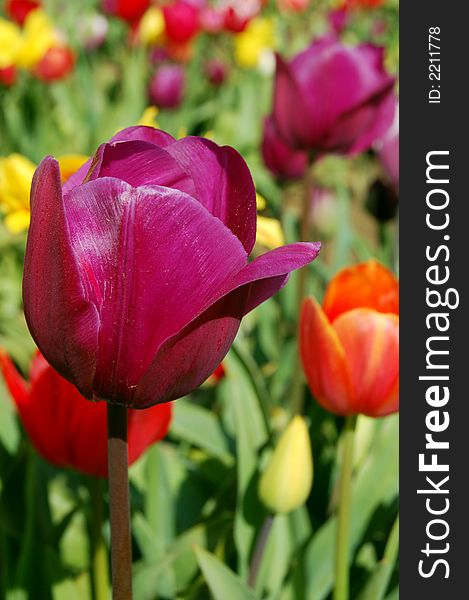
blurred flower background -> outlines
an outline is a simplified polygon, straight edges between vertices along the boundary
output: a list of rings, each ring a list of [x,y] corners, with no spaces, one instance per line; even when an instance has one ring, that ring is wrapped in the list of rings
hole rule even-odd
[[[314,600],[398,600],[397,546],[397,416],[398,404],[398,254],[397,231],[399,183],[398,56],[398,0],[5,0],[0,7],[0,359],[4,377],[0,377],[0,597],[69,600],[107,598],[109,528],[105,485],[104,404],[91,405],[38,355],[24,319],[21,291],[31,183],[35,169],[45,155],[57,157],[63,183],[85,163],[99,145],[124,128],[139,125],[163,129],[178,139],[193,134],[236,149],[247,162],[257,190],[257,240],[252,257],[297,240],[323,242],[321,254],[276,296],[246,315],[230,353],[209,379],[191,395],[168,404],[134,413],[130,422],[134,598]],[[337,549],[337,530],[343,531],[344,471],[350,479],[348,534],[344,542],[350,589],[340,588],[337,566],[345,563]]]

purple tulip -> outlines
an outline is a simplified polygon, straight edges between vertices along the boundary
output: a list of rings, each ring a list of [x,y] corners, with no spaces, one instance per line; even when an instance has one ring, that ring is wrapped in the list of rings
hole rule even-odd
[[[250,173],[242,157],[232,147],[221,147],[204,138],[188,137],[177,141],[167,133],[148,127],[132,127],[117,134],[62,186],[58,164],[51,156],[43,159],[34,176],[31,194],[31,222],[26,250],[23,295],[26,319],[34,339],[49,363],[88,399],[103,400],[140,409],[186,395],[207,379],[228,352],[243,316],[284,286],[291,271],[312,262],[320,250],[320,243],[297,243],[274,250],[248,262],[256,237],[256,193]]]
[[[185,73],[183,68],[179,65],[173,65],[167,64],[159,67],[155,73],[150,83],[149,90],[149,95],[152,103],[159,107],[171,109],[178,107],[183,98],[185,85]]]
[[[264,120],[264,129],[261,149],[264,162],[273,175],[281,179],[296,179],[302,177],[308,165],[308,154],[304,151],[294,149],[287,145],[278,134],[273,119],[269,117]]]
[[[305,149],[319,153],[330,152],[353,154],[365,150],[388,129],[393,119],[395,100],[393,90],[395,79],[385,72],[383,65],[383,49],[369,44],[362,44],[355,47],[345,46],[333,36],[327,36],[318,40],[287,63],[278,55],[275,85],[273,114],[276,127],[286,143],[295,148]]]

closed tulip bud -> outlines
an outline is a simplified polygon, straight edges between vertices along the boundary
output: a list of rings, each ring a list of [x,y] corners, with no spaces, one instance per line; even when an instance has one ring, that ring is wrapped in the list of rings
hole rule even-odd
[[[164,17],[161,9],[155,6],[151,6],[145,13],[140,21],[138,28],[138,37],[141,43],[148,45],[157,43],[161,39],[165,29]]]
[[[159,67],[155,73],[150,83],[149,90],[150,99],[152,103],[161,108],[173,109],[178,107],[182,101],[184,95],[186,78],[184,68],[178,64],[171,65],[167,64]]]
[[[291,271],[312,262],[319,252],[319,243],[299,243],[279,248],[248,262],[256,238],[256,196],[252,177],[242,157],[231,147],[221,147],[204,138],[190,137],[177,140],[159,129],[137,126],[119,132],[62,186],[57,161],[47,156],[35,172],[31,192],[31,222],[26,249],[23,285],[23,298],[26,320],[38,347],[51,365],[86,397],[141,409],[186,395],[200,385],[222,361],[233,341],[243,316],[284,286]]]
[[[287,513],[303,505],[309,496],[313,481],[313,461],[309,433],[304,419],[299,416],[295,416],[281,436],[264,472],[260,478],[259,489],[259,494],[262,501],[273,513]]]
[[[109,25],[108,20],[104,15],[98,14],[87,14],[80,18],[77,23],[77,35],[82,46],[88,50],[96,49],[102,46],[107,36]]]
[[[320,38],[288,62],[277,56],[277,66],[275,82],[273,116],[277,130],[287,144],[295,148],[317,153],[338,153],[350,155],[369,149],[375,140],[381,137],[391,125],[395,113],[394,78],[386,73],[383,66],[384,49],[365,43],[354,47],[342,45],[333,35]]]
[[[45,82],[57,81],[65,78],[72,72],[75,62],[75,54],[69,47],[63,46],[57,46],[49,49],[35,66],[34,73],[39,79]]]
[[[134,23],[139,20],[148,8],[150,4],[150,0],[103,0],[103,7],[105,11],[122,19],[130,23]]]
[[[344,269],[329,284],[321,307],[313,297],[304,300],[300,320],[300,347],[302,360],[309,386],[315,398],[325,409],[340,415],[364,414],[373,417],[381,417],[399,410],[399,353],[398,282],[392,273],[374,259],[356,266]]]
[[[264,128],[261,149],[263,159],[265,164],[274,176],[280,179],[297,179],[302,177],[308,165],[308,153],[291,147],[285,143],[278,133],[272,118],[268,117],[264,122]]]
[[[25,381],[18,372],[8,356],[0,349],[0,366],[5,381],[16,406],[21,421],[36,450],[49,462],[60,467],[69,467],[91,476],[107,478],[106,406],[102,403],[92,403],[82,397],[74,386],[59,375],[38,352],[31,363],[29,383]],[[161,439],[166,435],[171,420],[172,408],[170,404],[153,407],[144,413],[140,411],[128,411],[129,465],[136,461],[148,446]]]
[[[5,10],[7,14],[11,19],[17,23],[22,26],[24,23],[29,13],[36,9],[40,7],[40,2],[36,0],[8,0],[5,4]]]
[[[0,84],[8,87],[12,85],[16,82],[17,76],[17,68],[13,65],[5,67],[0,67]]]
[[[212,85],[217,87],[221,85],[225,82],[227,75],[228,71],[226,65],[217,59],[214,59],[207,62],[205,66],[205,71],[207,78]]]
[[[181,0],[163,7],[163,13],[165,25],[165,32],[168,38],[174,42],[179,43],[185,43],[194,37],[198,32],[200,28],[199,15],[199,9],[188,2]]]

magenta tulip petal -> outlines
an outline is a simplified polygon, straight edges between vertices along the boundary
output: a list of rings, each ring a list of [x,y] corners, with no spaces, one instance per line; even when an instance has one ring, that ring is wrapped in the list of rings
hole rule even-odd
[[[183,170],[172,156],[164,149],[144,141],[130,141],[102,145],[98,150],[93,161],[93,165],[85,180],[89,181],[105,177],[113,177],[121,179],[134,187],[149,185],[168,186],[193,195],[195,191],[193,181]]]
[[[357,126],[361,126],[362,133],[356,136],[350,147],[348,154],[356,154],[369,148],[375,140],[383,136],[392,124],[394,118],[396,107],[396,97],[392,91],[394,84],[392,83],[389,88],[377,96],[374,103],[364,107],[357,112],[357,116],[349,115],[338,121],[338,129],[353,131]]]
[[[321,242],[299,242],[275,249],[260,256],[246,266],[228,283],[227,287],[230,291],[246,285],[251,286],[244,313],[246,314],[273,295],[286,283],[291,272],[304,266],[313,261],[318,255],[321,249]]]
[[[247,257],[238,239],[217,219],[195,200],[183,192],[155,186],[133,188],[124,182],[110,178],[100,178],[74,189],[67,198],[70,220],[77,224],[71,232],[72,246],[83,269],[82,274],[100,310],[99,350],[94,388],[98,396],[117,402],[130,402],[130,397],[163,341],[177,333],[210,305],[231,272],[239,272],[246,263]]]
[[[175,142],[176,141],[174,137],[164,131],[147,126],[133,126],[120,131],[111,138],[110,143],[121,141],[145,141],[160,147],[163,148]]]
[[[27,322],[33,337],[45,356],[63,376],[79,382],[80,393],[88,397],[92,396],[97,347],[97,333],[99,326],[99,316],[82,283],[78,263],[71,249],[69,228],[62,195],[59,165],[52,157],[46,157],[39,166],[34,176],[31,191],[31,221],[26,250],[23,286],[24,309]]]
[[[188,393],[206,379],[224,358],[236,336],[242,316],[276,293],[286,282],[291,271],[307,264],[316,257],[320,250],[320,243],[297,243],[266,253],[242,269],[217,295],[219,299],[190,323],[181,331],[165,342],[158,351],[152,364],[137,387],[132,406],[136,408],[143,408],[154,404],[176,399]]]
[[[238,331],[249,291],[247,287],[243,287],[222,298],[180,332],[162,345],[150,367],[136,389],[132,404],[136,408],[142,408],[181,397],[189,393],[207,379],[225,357]]]
[[[247,165],[238,153],[230,147],[219,147],[208,139],[193,137],[187,137],[176,142],[166,148],[167,152],[172,155],[186,173],[190,174],[195,186],[195,196],[208,211],[223,222],[240,240],[248,255],[254,246],[256,233],[256,196],[254,184]]]
[[[277,56],[277,67],[274,94],[274,104],[273,108],[275,123],[282,138],[294,148],[308,147],[309,140],[319,137],[322,133],[321,119],[316,119],[317,106],[314,113],[306,103],[303,92],[290,69],[280,56]]]

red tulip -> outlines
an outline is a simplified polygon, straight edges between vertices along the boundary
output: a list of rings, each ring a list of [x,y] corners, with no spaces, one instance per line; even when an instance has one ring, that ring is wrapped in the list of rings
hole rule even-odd
[[[104,9],[109,13],[119,17],[124,20],[130,23],[134,23],[140,19],[146,11],[150,5],[150,0],[103,0]]]
[[[374,417],[380,417],[397,411],[399,403],[399,328],[398,307],[398,283],[393,274],[377,262],[372,260],[340,272],[331,282],[326,292],[322,308],[313,297],[304,300],[300,321],[300,347],[302,360],[309,386],[316,400],[327,410],[342,415],[362,413]]]
[[[213,59],[208,61],[205,65],[205,73],[210,83],[214,86],[218,86],[222,85],[225,81],[228,73],[227,67],[221,60]]]
[[[49,49],[40,60],[35,67],[34,72],[37,77],[43,81],[48,82],[59,80],[64,78],[72,72],[75,62],[75,56],[72,50],[65,46],[56,46]]]
[[[275,249],[249,261],[256,237],[256,194],[250,171],[241,156],[231,147],[220,147],[205,138],[189,137],[176,140],[165,132],[148,127],[133,127],[120,132],[61,186],[58,164],[52,157],[46,157],[35,172],[31,190],[31,223],[28,234],[23,282],[24,311],[31,332],[45,358],[87,398],[100,399],[134,408],[143,408],[186,395],[205,381],[227,354],[244,315],[285,286],[290,272],[313,261],[321,249],[319,243],[299,243]]]
[[[86,474],[106,478],[107,471],[106,405],[102,403],[93,403],[82,397],[74,386],[59,375],[46,361],[40,353],[36,354],[31,365],[29,382],[25,381],[18,372],[8,356],[0,351],[0,364],[6,384],[15,403],[21,420],[25,429],[37,451],[49,462],[60,467],[70,467]],[[129,465],[135,462],[150,445],[164,437],[168,430],[171,418],[172,408],[171,404],[163,404],[144,411],[128,410]]]
[[[346,9],[367,8],[376,8],[383,5],[386,0],[344,0],[343,5]]]
[[[383,66],[384,50],[368,43],[353,47],[343,45],[333,36],[326,36],[316,41],[308,48],[296,56],[288,63],[278,56],[275,86],[273,116],[277,130],[286,143],[293,147],[320,153],[331,152],[354,154],[368,149],[374,141],[382,136],[392,123],[395,109],[394,78],[386,73]]]
[[[270,117],[265,120],[263,137],[261,149],[264,162],[273,175],[282,179],[296,179],[302,177],[308,165],[308,154],[304,151],[293,149],[284,142],[277,132],[273,119]]]
[[[23,25],[29,13],[42,5],[38,0],[7,0],[5,6],[5,10],[8,16],[14,21],[20,25]]]
[[[177,43],[183,43],[188,41],[194,37],[200,29],[199,16],[199,9],[190,3],[181,0],[172,4],[163,6],[163,12],[165,23],[165,32],[168,38]]]
[[[0,84],[5,86],[9,86],[13,85],[16,81],[17,77],[17,70],[15,65],[11,65],[7,67],[0,68]]]

